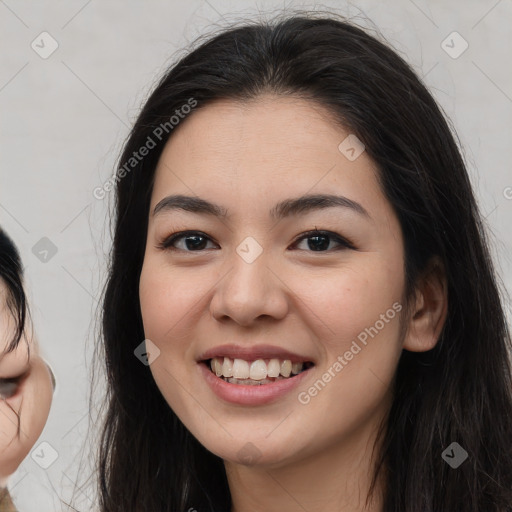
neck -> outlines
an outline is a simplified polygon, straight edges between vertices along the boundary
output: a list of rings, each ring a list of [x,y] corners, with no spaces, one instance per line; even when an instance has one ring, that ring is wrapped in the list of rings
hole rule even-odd
[[[254,512],[295,512],[300,509],[310,512],[323,512],[327,510],[339,512],[383,512],[383,490],[385,486],[385,468],[380,472],[371,497],[366,503],[375,461],[372,457],[372,451],[377,432],[375,428],[368,427],[366,433],[360,429],[351,436],[325,445],[324,449],[310,456],[295,459],[285,464],[251,467],[224,461],[232,500],[232,512],[242,512],[250,510]],[[378,444],[374,453],[378,454],[380,445]]]

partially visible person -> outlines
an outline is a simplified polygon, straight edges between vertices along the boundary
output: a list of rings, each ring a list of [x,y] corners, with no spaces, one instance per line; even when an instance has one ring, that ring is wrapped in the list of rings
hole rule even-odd
[[[0,227],[0,512],[11,512],[16,510],[7,488],[8,479],[16,470],[40,436],[49,413],[55,381],[52,371],[39,354],[38,344],[31,325],[29,311],[23,286],[23,269],[20,257],[15,245]]]

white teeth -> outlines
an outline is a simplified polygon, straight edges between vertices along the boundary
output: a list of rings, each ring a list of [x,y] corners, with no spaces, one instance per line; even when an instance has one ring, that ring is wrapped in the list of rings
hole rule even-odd
[[[268,379],[258,380],[244,379],[226,378],[225,380],[229,383],[233,384],[252,385],[256,385],[256,386],[260,385],[269,384],[274,382],[276,381]],[[280,376],[274,380],[278,380],[285,379],[285,377]]]
[[[285,378],[301,373],[304,365],[303,362],[299,362],[293,363],[289,360],[280,360],[276,358],[270,359],[267,364],[262,358],[251,362],[241,359],[232,359],[228,357],[215,357],[211,359],[210,366],[213,372],[219,377],[224,377],[229,381],[250,379],[253,381],[266,381],[267,377],[276,379]]]
[[[225,377],[233,377],[233,362],[234,361],[229,358],[225,357],[223,361],[222,368],[222,375]]]
[[[233,368],[233,377],[239,379],[245,379],[249,378],[250,371],[249,364],[247,361],[240,359],[234,359]]]
[[[267,366],[264,360],[258,359],[260,360],[253,361],[250,366],[250,373],[249,378],[253,380],[264,380],[267,376]]]
[[[290,360],[285,360],[281,363],[280,374],[283,375],[285,377],[289,377],[291,373],[292,368],[292,364]]]
[[[278,377],[280,373],[280,369],[281,365],[280,361],[277,359],[271,359],[268,364],[267,372],[267,376],[270,377]]]
[[[211,368],[214,373],[218,376],[221,376],[222,374],[222,364],[221,364],[219,359],[217,358],[213,358],[211,362]]]

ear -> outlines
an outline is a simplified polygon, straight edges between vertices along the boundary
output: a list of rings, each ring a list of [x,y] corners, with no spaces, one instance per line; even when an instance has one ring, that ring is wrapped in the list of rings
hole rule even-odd
[[[407,333],[404,339],[403,348],[413,352],[423,352],[434,348],[437,343],[446,319],[448,304],[447,281],[445,268],[439,256],[434,256],[429,262],[417,283],[415,303],[412,316],[409,320]]]

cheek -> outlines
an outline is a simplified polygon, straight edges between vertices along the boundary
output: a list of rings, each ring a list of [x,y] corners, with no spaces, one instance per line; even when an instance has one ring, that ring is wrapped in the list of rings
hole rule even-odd
[[[172,268],[158,255],[148,255],[143,265],[139,282],[139,299],[145,339],[151,340],[160,350],[159,356],[151,365],[151,369],[158,383],[157,373],[164,370],[180,377],[178,379],[189,378],[183,362],[190,363],[195,360],[192,353],[196,348],[190,341],[201,322],[201,318],[207,316],[209,291],[216,279],[211,270],[194,268]],[[163,375],[163,381],[170,380]]]
[[[308,316],[316,327],[312,327],[326,342],[326,349],[332,350],[341,348],[363,331],[378,322],[378,327],[382,327],[380,320],[382,314],[386,317],[384,321],[398,317],[397,306],[392,304],[399,303],[403,287],[403,275],[400,259],[385,260],[377,253],[366,253],[336,271],[331,271],[323,278],[317,275],[309,280],[306,273],[293,286],[294,290],[303,300],[311,312]],[[393,322],[385,322],[386,326]]]
[[[0,401],[0,476],[5,477],[13,473],[22,461],[26,457],[41,434],[49,414],[53,394],[51,378],[44,362],[37,355],[31,363],[32,367],[31,374],[27,379],[20,394],[6,401]],[[18,420],[21,434],[17,434]]]
[[[197,287],[197,278],[192,281],[183,274],[166,267],[149,258],[145,260],[141,273],[139,284],[139,293],[141,313],[146,338],[150,339],[158,345],[171,336],[174,338],[186,321],[187,315],[193,314],[193,308],[200,292]]]
[[[35,356],[32,362],[32,373],[27,384],[23,400],[23,407],[32,412],[31,415],[22,416],[22,427],[24,426],[38,437],[44,426],[48,417],[53,397],[53,388],[50,373],[44,361],[40,356]]]
[[[146,278],[141,275],[140,288],[140,305],[145,337],[155,342],[160,339],[165,328],[168,329],[173,319],[169,317],[180,313],[172,306],[179,306],[173,299],[171,295],[167,293],[162,282]]]
[[[308,315],[316,327],[311,328],[319,339],[325,356],[316,378],[298,391],[298,401],[303,406],[302,413],[309,418],[325,417],[327,421],[322,424],[312,421],[309,425],[312,434],[327,445],[335,442],[341,436],[360,431],[372,415],[376,415],[385,410],[392,382],[401,353],[399,334],[401,305],[402,275],[399,264],[384,263],[375,255],[369,255],[362,264],[341,270],[329,280],[304,282],[304,294],[308,297],[307,302],[313,313]]]
[[[149,367],[156,384],[170,407],[182,419],[189,415],[190,397],[183,389],[192,390],[190,369],[184,362],[192,359],[187,352],[190,348],[190,329],[197,323],[193,317],[195,308],[200,308],[197,284],[197,279],[190,280],[190,276],[186,277],[183,270],[176,272],[151,257],[145,258],[139,282],[139,298],[145,338],[151,340],[158,348],[160,352]]]
[[[0,477],[6,477],[15,471],[23,456],[19,457],[20,445],[20,441],[17,435],[17,431],[18,419],[14,411],[9,407],[5,401],[0,400]]]

